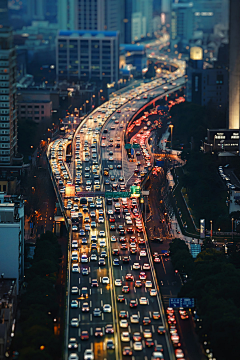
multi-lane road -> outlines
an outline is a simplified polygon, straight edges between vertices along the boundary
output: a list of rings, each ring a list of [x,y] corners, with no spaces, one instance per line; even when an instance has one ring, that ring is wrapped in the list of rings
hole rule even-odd
[[[152,259],[147,240],[137,198],[125,198],[120,195],[112,200],[104,198],[103,193],[110,190],[125,193],[138,177],[135,172],[136,164],[128,161],[124,145],[124,133],[131,116],[147,102],[149,97],[157,97],[171,91],[184,83],[185,78],[178,78],[172,83],[165,83],[160,79],[152,85],[145,84],[107,102],[84,120],[72,138],[59,140],[50,146],[49,157],[59,192],[61,193],[66,217],[72,220],[70,253],[66,342],[67,347],[66,358],[73,359],[124,359],[129,355],[134,359],[174,359],[174,353],[163,308]],[[73,155],[71,163],[66,163],[64,157],[66,146],[72,140],[72,151]],[[75,184],[75,196],[68,197],[67,187]],[[144,169],[144,159],[142,152],[140,158],[140,171]]]

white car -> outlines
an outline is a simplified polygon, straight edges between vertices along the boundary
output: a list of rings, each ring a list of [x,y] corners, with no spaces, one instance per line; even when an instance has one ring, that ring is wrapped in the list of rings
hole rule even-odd
[[[102,283],[105,284],[109,284],[110,281],[108,277],[103,277],[102,279]]]
[[[99,237],[105,237],[105,231],[101,230],[103,231],[99,231]]]
[[[74,327],[78,327],[79,326],[79,322],[78,318],[72,318],[71,321],[71,326]]]
[[[81,257],[81,262],[84,263],[88,262],[88,258],[86,254],[82,254]]]
[[[147,256],[147,255],[145,250],[141,250],[140,252],[140,256],[143,257]]]
[[[113,213],[114,215],[113,210],[109,209],[111,210],[108,210],[108,215],[113,215]]]
[[[150,296],[157,296],[157,290],[155,289],[151,289],[150,292]]]
[[[152,282],[149,280],[148,279],[145,283],[145,287],[148,288],[152,288]]]
[[[72,272],[79,272],[79,268],[78,264],[75,264],[75,262],[72,266]]]
[[[115,282],[115,286],[122,286],[122,280],[120,279],[116,279]]]
[[[128,332],[122,332],[121,335],[121,341],[124,342],[130,342],[130,336]]]
[[[104,223],[104,219],[101,215],[98,219],[98,223]]]
[[[131,219],[127,219],[126,222],[127,225],[132,225],[133,223]]]
[[[100,246],[101,247],[105,247],[106,245],[106,243],[105,238],[104,240],[100,240],[100,244],[99,242]]]
[[[77,286],[72,286],[71,291],[72,294],[78,294],[79,290]]]
[[[142,343],[139,341],[135,342],[134,341],[133,348],[136,352],[137,351],[141,351],[143,348]]]
[[[72,248],[78,248],[78,241],[77,240],[73,240],[72,243]]]
[[[116,242],[117,238],[116,240],[116,236],[111,236],[111,242]]]
[[[94,360],[94,354],[92,350],[90,349],[86,349],[84,353],[84,360]]]
[[[75,353],[73,353],[69,355],[68,360],[79,360],[79,356]]]
[[[140,297],[139,302],[140,305],[147,305],[148,303],[148,301],[146,297]]]
[[[130,318],[131,323],[139,323],[139,316],[135,314],[133,314]]]
[[[128,321],[125,319],[121,319],[120,322],[120,327],[123,328],[128,328]]]
[[[133,265],[133,269],[136,270],[140,269],[140,267],[141,267],[139,263],[134,263]]]
[[[78,308],[78,301],[76,300],[72,300],[71,303],[71,308]]]
[[[104,304],[103,307],[103,312],[107,313],[111,313],[111,305],[107,304]]]

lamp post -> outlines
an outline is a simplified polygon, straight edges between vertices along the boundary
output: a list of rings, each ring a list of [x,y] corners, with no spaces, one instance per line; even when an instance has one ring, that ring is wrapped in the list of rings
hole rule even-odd
[[[173,127],[175,127],[171,124],[168,126],[170,127],[171,135],[171,150],[172,148],[172,137]]]
[[[233,226],[234,218],[231,219],[232,223],[232,241],[233,239]]]
[[[210,224],[211,228],[210,233],[211,239],[212,241],[212,220],[210,220]]]

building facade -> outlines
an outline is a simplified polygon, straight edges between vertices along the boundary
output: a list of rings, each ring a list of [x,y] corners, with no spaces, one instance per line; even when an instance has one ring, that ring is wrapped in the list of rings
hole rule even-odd
[[[15,49],[13,45],[13,41],[12,30],[8,25],[0,27],[0,165],[11,165],[15,154],[17,153],[17,120],[16,97],[16,56]],[[1,18],[0,18],[0,22],[2,25]],[[2,20],[6,22],[6,19]]]
[[[18,107],[18,120],[25,119],[33,121],[37,123],[50,120],[52,117],[52,102],[50,96],[50,91],[44,91],[32,89],[23,89],[17,93]]]
[[[124,41],[124,8],[125,0],[58,0],[58,21],[60,30],[81,30],[112,31],[119,31],[120,35],[121,41]]]
[[[56,63],[56,71],[58,80],[68,80],[70,81],[83,80],[103,81],[107,83],[117,82],[119,75],[119,32],[101,31],[60,31],[57,38]]]
[[[229,129],[239,129],[240,107],[240,20],[240,2],[237,0],[230,0],[230,19],[229,23],[230,31],[229,41],[230,39],[229,48]]]
[[[17,293],[19,290],[19,286],[23,280],[24,272],[24,205],[23,201],[15,197],[8,195],[3,194],[5,193],[0,193],[0,274],[4,274],[4,277],[8,278],[12,278],[16,279],[17,285]]]

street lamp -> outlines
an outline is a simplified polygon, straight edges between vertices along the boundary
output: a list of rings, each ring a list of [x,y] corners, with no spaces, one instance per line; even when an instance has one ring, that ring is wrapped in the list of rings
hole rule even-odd
[[[168,126],[170,127],[171,135],[171,150],[172,148],[172,137],[173,127],[175,127],[171,124]]]
[[[233,224],[234,218],[231,219],[232,223],[232,241],[233,239]]]
[[[210,220],[210,224],[211,228],[210,233],[211,239],[212,241],[212,220]]]

